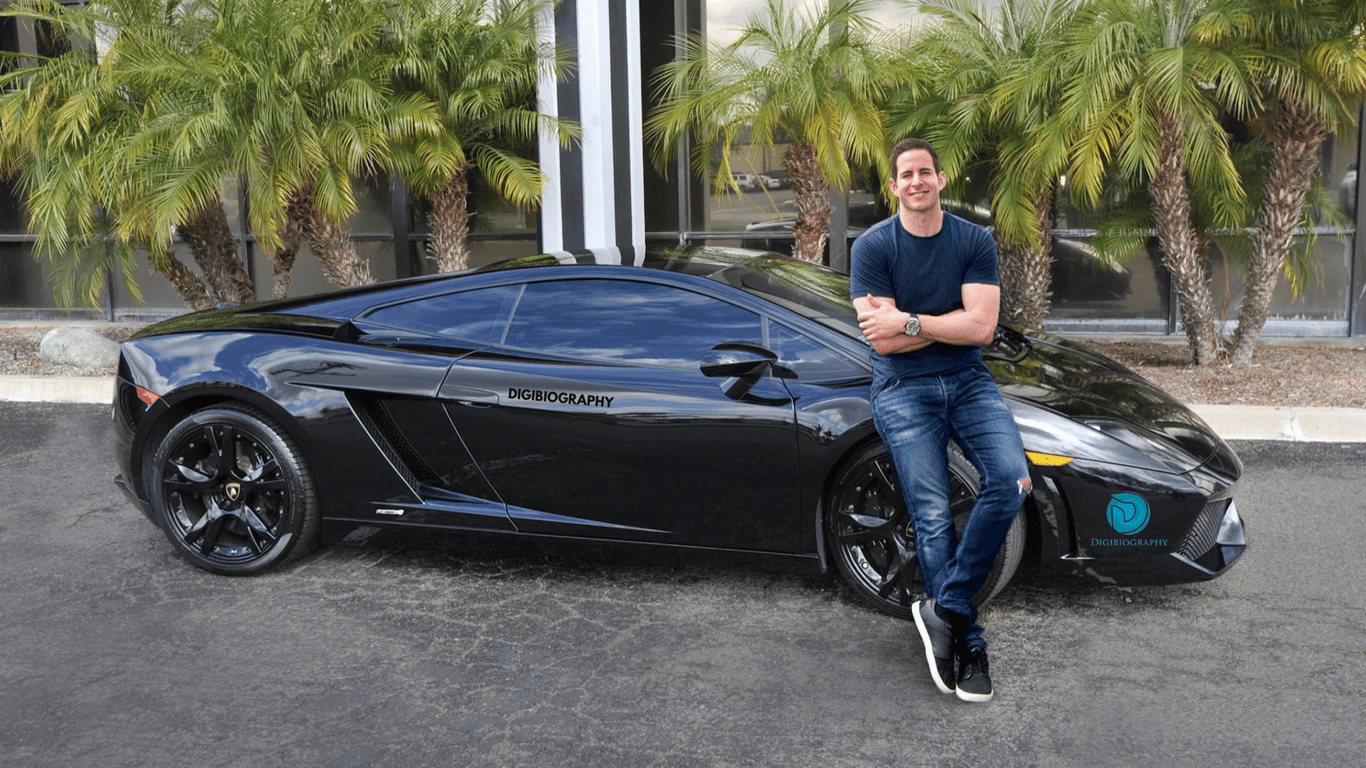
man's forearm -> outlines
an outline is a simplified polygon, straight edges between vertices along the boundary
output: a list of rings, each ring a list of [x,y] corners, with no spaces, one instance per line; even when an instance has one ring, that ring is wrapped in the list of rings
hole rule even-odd
[[[915,351],[932,344],[934,340],[921,336],[911,337],[903,335],[871,343],[875,352],[882,355],[896,354]]]
[[[980,313],[971,313],[960,309],[941,315],[920,315],[920,333],[917,337],[950,344],[983,346],[990,343],[994,335],[995,329],[994,319],[990,321]]]

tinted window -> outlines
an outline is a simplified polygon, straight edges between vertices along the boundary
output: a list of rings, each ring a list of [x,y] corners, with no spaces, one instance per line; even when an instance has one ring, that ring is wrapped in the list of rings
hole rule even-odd
[[[800,380],[814,381],[849,378],[861,375],[866,375],[866,371],[849,359],[818,342],[778,323],[769,323],[769,336],[766,346],[777,354],[781,365],[796,374]]]
[[[551,355],[695,370],[709,348],[723,341],[739,340],[763,343],[760,315],[704,295],[666,286],[642,282],[597,279],[529,283],[512,317],[505,342],[510,347],[539,351]]]
[[[364,316],[368,321],[392,327],[444,336],[483,345],[494,344],[501,340],[510,313],[521,290],[521,285],[510,285],[435,296],[375,310]]]

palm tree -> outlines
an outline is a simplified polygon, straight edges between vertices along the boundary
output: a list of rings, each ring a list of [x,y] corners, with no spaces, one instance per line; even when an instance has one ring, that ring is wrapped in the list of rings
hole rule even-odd
[[[1203,29],[1210,42],[1227,47],[1244,45],[1252,47],[1254,81],[1262,96],[1263,110],[1254,122],[1271,148],[1264,189],[1258,205],[1245,292],[1231,346],[1233,364],[1248,365],[1268,316],[1276,281],[1285,268],[1295,232],[1304,219],[1305,202],[1319,167],[1319,148],[1334,130],[1351,124],[1366,88],[1366,3],[1354,0],[1220,0]]]
[[[345,223],[356,207],[353,179],[388,171],[392,142],[436,129],[434,104],[416,95],[394,96],[383,46],[396,14],[394,2],[343,3],[332,0],[204,0],[174,21],[175,33],[142,40],[124,52],[125,81],[160,96],[130,150],[135,167],[146,168],[154,183],[122,219],[124,231],[154,240],[172,223],[216,197],[221,178],[243,178],[251,203],[249,222],[255,237],[276,259],[276,294],[288,289],[287,271],[299,235],[307,239],[328,280],[341,286],[373,282],[368,263],[358,256]]]
[[[469,263],[471,172],[476,173],[494,193],[523,208],[539,203],[543,179],[535,162],[525,156],[542,126],[558,131],[562,144],[576,132],[573,126],[538,113],[535,108],[537,82],[543,73],[558,74],[564,67],[556,58],[554,44],[537,39],[537,18],[545,9],[549,0],[403,0],[401,21],[393,26],[395,52],[392,65],[398,91],[418,94],[440,106],[440,131],[395,146],[393,164],[413,192],[430,200],[428,252],[443,273],[464,269]]]
[[[45,0],[26,0],[5,8],[4,14],[40,24],[66,43],[67,51],[50,58],[25,61],[1,80],[0,111],[4,116],[0,136],[0,169],[19,172],[26,198],[30,227],[37,235],[37,251],[51,260],[59,279],[55,289],[62,303],[70,303],[78,295],[88,304],[97,304],[107,269],[121,273],[130,292],[139,295],[133,274],[133,246],[117,229],[117,215],[139,192],[137,169],[128,165],[124,151],[131,137],[139,131],[153,95],[122,82],[120,52],[129,39],[148,35],[174,13],[181,3],[152,0],[114,0],[94,6],[71,8]],[[204,277],[198,277],[165,247],[148,247],[153,268],[168,278],[187,305],[202,309],[218,300],[249,301],[252,288],[230,236],[220,202],[216,198],[170,223],[181,233]],[[108,40],[109,48],[100,59],[95,40]]]
[[[126,256],[135,244],[148,249],[155,269],[167,275],[189,305],[200,308],[219,300],[246,301],[254,295],[224,217],[220,195],[222,181],[243,179],[251,199],[250,222],[254,234],[276,261],[275,295],[285,294],[296,242],[306,236],[328,279],[343,286],[372,282],[368,263],[358,257],[344,224],[356,207],[352,183],[358,175],[388,171],[391,143],[436,129],[435,106],[418,96],[395,97],[389,87],[388,62],[380,49],[394,17],[392,2],[342,3],[331,0],[116,0],[71,10],[46,0],[26,0],[6,12],[49,24],[76,43],[69,54],[7,74],[0,109],[5,114],[3,159],[7,168],[22,168],[32,226],[45,253],[68,255],[87,295],[92,295],[112,254],[119,255],[126,280],[132,280]],[[189,243],[206,281],[202,283],[170,251],[172,231]],[[108,43],[102,59],[96,60],[95,40]]]
[[[1209,9],[1206,0],[1098,0],[1083,11],[1066,42],[1064,58],[1075,74],[1055,117],[1037,127],[1043,157],[1067,157],[1073,199],[1082,204],[1098,204],[1112,175],[1141,181],[1147,189],[1163,260],[1177,291],[1181,317],[1195,363],[1205,365],[1218,359],[1225,344],[1217,326],[1202,230],[1193,223],[1191,186],[1197,186],[1210,202],[1216,226],[1237,226],[1247,199],[1233,161],[1228,137],[1219,120],[1230,110],[1235,116],[1249,114],[1257,100],[1248,87],[1246,61],[1236,51],[1218,49],[1198,42],[1193,33]]]
[[[919,8],[934,19],[932,26],[915,33],[912,43],[905,47],[904,65],[925,71],[924,82],[897,95],[890,103],[894,137],[920,136],[933,142],[951,179],[959,179],[982,172],[989,178],[1002,285],[1002,318],[1026,330],[1040,331],[1049,306],[1050,250],[1053,188],[1057,169],[1043,166],[1028,154],[1033,128],[1056,109],[1067,78],[1056,52],[1077,5],[1077,0],[1005,0],[994,13],[975,0],[926,0]]]
[[[661,169],[685,137],[692,136],[691,164],[699,176],[711,175],[713,154],[720,150],[714,177],[717,187],[735,190],[728,151],[744,138],[771,148],[784,138],[792,142],[784,154],[799,215],[794,226],[794,255],[808,261],[821,262],[830,224],[829,187],[844,189],[851,179],[850,165],[886,168],[887,131],[881,105],[888,90],[913,73],[888,66],[890,57],[866,15],[875,0],[831,0],[814,10],[791,9],[781,0],[768,0],[764,10],[750,18],[733,44],[710,44],[699,34],[679,39],[679,57],[655,71],[653,82],[659,105],[646,122],[646,133]]]

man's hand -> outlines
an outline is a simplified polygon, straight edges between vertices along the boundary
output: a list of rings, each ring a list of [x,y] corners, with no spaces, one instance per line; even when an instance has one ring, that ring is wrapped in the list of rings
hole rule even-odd
[[[870,295],[853,300],[861,330],[876,352],[884,355],[912,351],[929,345],[932,340],[925,337],[910,337],[905,335],[904,329],[909,313],[898,310],[893,299],[885,297],[878,297]]]
[[[857,317],[861,329],[866,339],[871,343],[890,339],[899,336],[904,336],[904,327],[910,316],[909,313],[899,310],[892,299],[870,295],[855,302],[858,313]]]

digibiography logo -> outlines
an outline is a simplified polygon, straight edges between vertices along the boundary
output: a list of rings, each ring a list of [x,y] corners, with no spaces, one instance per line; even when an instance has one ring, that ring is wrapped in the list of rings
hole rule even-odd
[[[1138,533],[1146,527],[1150,518],[1150,510],[1147,502],[1139,495],[1132,493],[1119,493],[1112,496],[1107,509],[1108,522],[1115,531],[1126,536],[1130,536]]]

